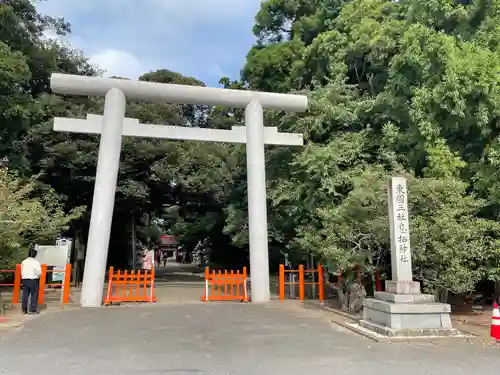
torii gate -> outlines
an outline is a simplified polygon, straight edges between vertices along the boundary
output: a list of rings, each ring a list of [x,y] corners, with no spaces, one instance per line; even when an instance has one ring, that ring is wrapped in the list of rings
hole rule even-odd
[[[270,299],[265,166],[264,144],[287,145],[303,145],[302,134],[277,132],[277,128],[263,126],[263,109],[271,109],[304,112],[307,108],[308,101],[306,96],[180,85],[61,74],[51,74],[51,88],[54,93],[85,96],[105,96],[104,116],[87,115],[87,119],[54,118],[54,131],[101,134],[85,265],[81,297],[81,305],[85,307],[98,307],[102,305],[103,291],[121,148],[122,136],[128,136],[237,143],[246,143],[250,258],[251,293],[252,302],[263,303]],[[177,104],[193,104],[245,108],[245,126],[236,126],[229,130],[210,129],[163,125],[140,124],[137,119],[125,118],[126,99],[156,102],[167,102]]]

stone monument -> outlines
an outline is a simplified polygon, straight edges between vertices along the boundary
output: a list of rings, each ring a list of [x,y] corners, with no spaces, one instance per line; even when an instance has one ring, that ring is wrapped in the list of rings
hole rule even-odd
[[[406,178],[402,177],[393,177],[388,189],[391,254],[392,280],[386,281],[386,292],[375,292],[374,298],[365,299],[363,303],[363,318],[359,323],[361,327],[371,330],[388,337],[429,336],[449,336],[459,334],[452,326],[450,316],[451,309],[450,305],[436,302],[434,296],[420,293],[420,282],[414,282],[412,276],[412,263],[409,226],[408,196]]]

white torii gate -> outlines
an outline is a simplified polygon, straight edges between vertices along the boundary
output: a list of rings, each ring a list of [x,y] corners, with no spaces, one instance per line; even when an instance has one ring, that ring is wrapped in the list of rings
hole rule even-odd
[[[85,265],[81,297],[81,305],[85,307],[98,307],[102,305],[104,283],[121,148],[122,136],[129,136],[238,143],[246,143],[250,258],[250,267],[252,302],[262,303],[270,300],[265,167],[264,144],[287,145],[303,145],[302,135],[293,133],[279,133],[275,127],[263,127],[263,109],[272,109],[302,112],[307,109],[307,96],[189,86],[61,74],[51,74],[51,88],[54,93],[85,96],[105,96],[104,116],[87,115],[87,119],[54,118],[54,131],[101,134]],[[125,118],[126,99],[156,102],[167,102],[177,104],[195,104],[245,108],[245,127],[235,126],[230,130],[209,129],[164,125],[140,124],[137,119]]]

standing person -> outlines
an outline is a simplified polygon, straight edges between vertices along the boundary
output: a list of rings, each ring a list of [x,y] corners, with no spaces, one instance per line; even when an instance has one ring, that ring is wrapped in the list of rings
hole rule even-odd
[[[38,302],[38,294],[40,278],[42,272],[41,269],[41,265],[39,261],[35,259],[37,252],[32,245],[29,251],[29,255],[21,264],[22,292],[22,310],[24,314],[37,314]],[[28,300],[30,299],[29,310],[28,312]]]

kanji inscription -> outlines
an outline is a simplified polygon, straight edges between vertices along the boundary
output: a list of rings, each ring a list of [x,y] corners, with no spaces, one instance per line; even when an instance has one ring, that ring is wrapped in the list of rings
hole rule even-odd
[[[392,178],[389,190],[389,210],[391,230],[391,244],[393,275],[393,280],[411,280],[411,254],[409,224],[408,197],[406,179],[401,177]]]

